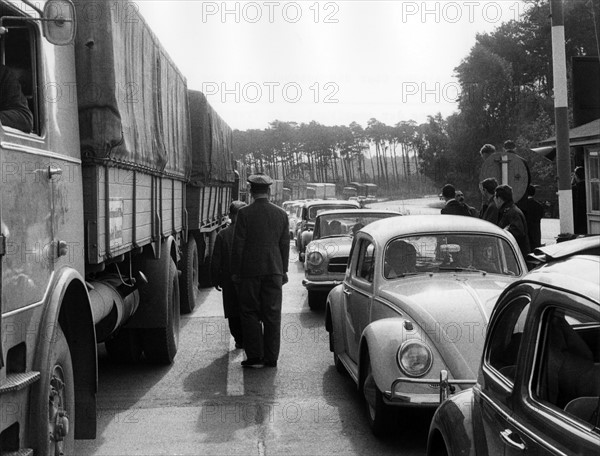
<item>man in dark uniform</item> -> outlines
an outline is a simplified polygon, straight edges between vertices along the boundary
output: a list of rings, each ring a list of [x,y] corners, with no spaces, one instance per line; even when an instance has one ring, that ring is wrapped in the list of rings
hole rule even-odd
[[[455,199],[456,193],[454,186],[450,184],[446,184],[442,189],[442,197],[446,200],[446,205],[441,210],[441,214],[458,215],[471,216],[471,214],[466,206],[462,204]]]
[[[243,348],[243,338],[240,314],[239,298],[236,287],[232,280],[230,262],[236,219],[239,210],[247,204],[240,201],[233,201],[230,206],[229,211],[229,216],[231,220],[231,224],[226,228],[218,233],[216,238],[211,261],[211,275],[216,289],[222,292],[224,315],[228,322],[230,332],[234,339],[236,348]]]
[[[513,197],[512,187],[505,185],[499,185],[495,190],[494,200],[499,212],[499,220],[497,225],[501,228],[506,230],[512,234],[517,242],[524,257],[530,252],[527,224],[524,215],[514,202]]]
[[[27,104],[27,101],[21,90],[21,87],[16,76],[5,66],[0,64],[0,123],[4,126],[15,128],[27,133],[31,132],[33,125],[33,116]]]
[[[524,199],[523,197],[517,205],[523,213],[525,217],[528,229],[528,237],[531,250],[541,246],[541,220],[544,214],[544,208],[542,204],[534,198],[536,190],[534,186],[530,184],[527,188]]]
[[[258,368],[263,366],[276,367],[280,348],[280,338],[282,295],[282,285],[288,282],[287,276],[289,256],[289,226],[286,212],[268,201],[269,187],[273,181],[269,176],[259,173],[248,177],[253,203],[240,209],[235,227],[231,261],[231,268],[234,282],[238,284],[244,345],[247,358],[241,366]]]
[[[498,221],[498,209],[494,201],[495,190],[498,185],[495,178],[487,178],[481,181],[479,186],[483,199],[482,207],[480,211],[479,218],[490,222],[497,225]]]

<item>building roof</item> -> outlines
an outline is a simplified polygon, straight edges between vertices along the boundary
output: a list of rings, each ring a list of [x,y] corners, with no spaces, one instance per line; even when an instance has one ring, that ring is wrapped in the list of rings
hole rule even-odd
[[[573,128],[569,131],[569,140],[570,146],[575,146],[595,144],[600,143],[600,118],[589,123]],[[540,146],[556,146],[556,136],[554,136],[539,142]]]

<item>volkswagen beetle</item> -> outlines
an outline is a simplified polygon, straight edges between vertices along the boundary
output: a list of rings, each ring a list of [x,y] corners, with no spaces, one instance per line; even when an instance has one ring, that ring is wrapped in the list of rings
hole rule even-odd
[[[401,418],[409,407],[436,407],[440,404],[441,386],[454,392],[474,385],[488,322],[494,303],[504,288],[522,276],[528,269],[516,242],[511,234],[486,221],[470,217],[446,215],[415,215],[376,221],[359,231],[354,240],[343,282],[329,293],[326,304],[326,325],[336,368],[342,372],[348,372],[365,398],[369,424],[377,436],[387,431],[393,409]],[[444,371],[447,377],[439,378]]]
[[[343,279],[354,234],[363,227],[377,220],[402,215],[398,212],[383,210],[355,209],[341,209],[339,210],[329,210],[319,213],[316,219],[311,242],[307,245],[305,253],[305,278],[302,282],[308,292],[308,303],[310,308],[314,309],[324,304],[326,296],[333,287],[341,283]]]

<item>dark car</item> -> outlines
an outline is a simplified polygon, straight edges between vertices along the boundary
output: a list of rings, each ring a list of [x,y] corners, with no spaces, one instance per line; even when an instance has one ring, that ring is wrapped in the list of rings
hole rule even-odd
[[[540,265],[522,279],[510,285],[499,298],[490,320],[477,382],[473,388],[461,392],[443,402],[434,415],[429,431],[427,455],[503,455],[540,454],[559,455],[574,454],[585,455],[600,454],[600,237],[596,236],[566,242],[539,249],[534,253]]]

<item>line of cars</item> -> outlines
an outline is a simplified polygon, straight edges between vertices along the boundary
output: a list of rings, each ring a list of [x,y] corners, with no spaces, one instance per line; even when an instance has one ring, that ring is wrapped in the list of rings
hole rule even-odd
[[[305,244],[305,285],[311,310],[320,306],[325,298],[325,324],[336,369],[350,376],[364,396],[369,424],[376,436],[385,434],[393,423],[409,418],[412,407],[436,410],[429,433],[428,454],[510,454],[532,450],[550,454],[586,454],[600,446],[600,237],[596,236],[545,247],[525,261],[512,235],[488,222],[460,216],[401,216],[394,212],[351,209],[325,210],[321,207],[311,228],[311,241]],[[360,226],[358,217],[367,222]]]

